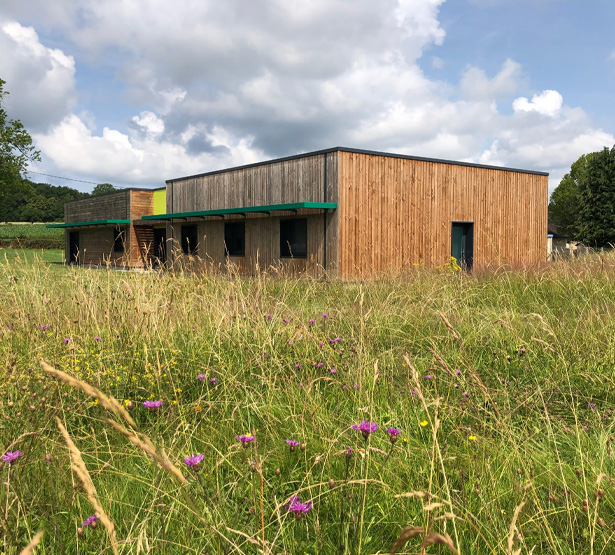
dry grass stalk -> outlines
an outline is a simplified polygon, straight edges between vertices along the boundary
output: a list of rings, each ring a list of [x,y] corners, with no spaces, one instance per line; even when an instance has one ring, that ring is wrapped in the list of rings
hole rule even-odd
[[[21,551],[20,555],[32,555],[34,552],[34,548],[37,546],[41,539],[43,535],[43,531],[42,530],[37,533],[26,547]]]
[[[457,554],[458,552],[452,540],[448,534],[443,535],[436,532],[431,532],[427,533],[425,529],[421,527],[412,526],[408,526],[403,529],[394,545],[393,546],[390,555],[394,555],[401,549],[413,538],[419,536],[425,536],[421,545],[422,550],[427,547],[436,543],[448,547],[452,553]]]
[[[452,377],[454,377],[453,373],[449,368],[445,361],[434,349],[430,348],[428,348],[428,350],[434,357],[443,369]]]
[[[178,479],[181,484],[186,484],[187,480],[179,469],[175,466],[165,457],[159,454],[149,439],[145,440],[138,436],[133,432],[126,429],[116,422],[109,419],[103,419],[117,431],[124,435],[132,443],[153,457],[156,462],[165,470],[170,472]]]
[[[114,398],[106,395],[96,388],[85,382],[77,379],[65,373],[50,366],[41,359],[40,364],[45,372],[63,382],[82,391],[88,395],[98,400],[101,405],[126,421],[131,426],[136,428],[136,424],[125,408]]]
[[[70,452],[73,469],[81,481],[86,492],[88,498],[101,522],[107,531],[114,554],[118,555],[118,543],[113,523],[105,512],[99,500],[97,492],[82,458],[79,450],[74,443],[59,418],[56,417],[57,424],[64,438]]]
[[[521,510],[525,504],[525,500],[516,507],[509,529],[509,534],[507,542],[507,555],[520,555],[521,551],[520,547],[517,551],[513,550],[514,535],[516,528],[516,522]]]
[[[437,311],[443,322],[453,336],[457,341],[461,341],[460,337],[456,332],[448,320],[445,316],[441,311]]]

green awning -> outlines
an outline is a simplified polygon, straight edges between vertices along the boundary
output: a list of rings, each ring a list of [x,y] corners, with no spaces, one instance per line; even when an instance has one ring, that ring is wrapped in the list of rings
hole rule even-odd
[[[297,212],[301,209],[323,209],[325,210],[337,208],[337,203],[327,202],[301,202],[297,203],[293,203],[269,205],[242,207],[210,210],[152,215],[142,217],[143,220],[163,220],[184,219],[194,217],[222,216],[234,214],[243,215],[250,213],[262,213],[270,215],[273,211],[290,211]]]
[[[47,224],[46,227],[49,228],[62,228],[77,227],[94,226],[117,225],[121,224],[126,225],[130,224],[130,220],[121,219],[108,219],[106,220],[102,220],[82,222],[78,222],[57,224]]]

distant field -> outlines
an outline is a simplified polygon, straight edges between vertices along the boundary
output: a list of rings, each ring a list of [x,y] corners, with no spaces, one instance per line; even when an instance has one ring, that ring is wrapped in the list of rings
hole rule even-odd
[[[64,229],[59,229],[47,228],[45,223],[6,223],[0,225],[0,247],[11,248],[42,248],[44,249],[63,248],[64,240]]]

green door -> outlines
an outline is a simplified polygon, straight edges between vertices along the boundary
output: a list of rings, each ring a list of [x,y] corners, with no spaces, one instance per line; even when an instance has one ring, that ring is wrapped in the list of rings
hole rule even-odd
[[[471,270],[473,263],[473,222],[453,222],[451,230],[451,256],[455,258],[460,266],[466,270]]]

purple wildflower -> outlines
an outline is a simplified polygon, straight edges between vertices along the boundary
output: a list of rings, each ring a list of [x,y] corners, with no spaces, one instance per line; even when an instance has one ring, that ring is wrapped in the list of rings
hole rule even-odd
[[[101,337],[97,337],[99,336],[95,337],[94,336],[94,341],[100,342],[101,341]]]
[[[296,450],[294,449],[300,445],[300,442],[295,440],[290,440],[288,439],[284,441],[289,445],[291,453],[292,452]]]
[[[355,390],[359,390],[360,388],[359,384],[354,384],[353,387]]]
[[[418,393],[414,390],[410,390],[410,394],[413,395],[418,395]]]
[[[424,378],[430,380],[434,379],[434,376],[432,375],[425,375]]]
[[[322,346],[320,347],[324,346],[324,342],[319,342],[319,346]]]
[[[290,319],[288,318],[283,318],[283,320],[282,320],[284,324],[286,324],[290,323]]]
[[[326,319],[330,316],[326,313],[323,313],[322,316],[323,319]]]
[[[356,430],[361,432],[364,438],[367,439],[371,433],[374,433],[377,429],[377,423],[373,422],[369,422],[367,419],[358,424],[352,425],[352,429]]]
[[[267,320],[271,320],[272,319],[272,315],[270,314],[268,314],[265,316]]]
[[[315,320],[314,319],[310,319],[309,321],[309,325],[313,325],[315,324]]]
[[[312,505],[312,501],[305,502],[301,502],[298,496],[294,496],[289,499],[289,505],[285,508],[294,514],[296,519],[300,519],[303,514],[308,513]]]
[[[456,370],[455,373],[458,377],[461,373],[461,372],[460,370]]]
[[[335,368],[331,368],[330,371],[331,374],[335,374],[337,373],[337,369]]]
[[[12,464],[19,458],[23,456],[23,453],[18,450],[14,452],[8,452],[8,451],[2,456],[2,460],[7,463]]]
[[[64,338],[63,341],[65,344],[69,343],[70,339],[71,338]]]
[[[90,516],[81,524],[82,527],[86,527],[90,526],[100,518],[96,515],[94,514]]]
[[[589,408],[593,410],[594,411],[598,410],[597,409],[596,406],[593,402],[589,402]]]
[[[216,377],[212,377],[211,380],[210,380],[213,385],[216,385],[217,381],[217,378]]]
[[[294,341],[290,339],[286,342],[290,345],[293,345],[294,343]]]
[[[316,368],[320,368],[324,366],[324,363],[322,362],[320,362],[316,364]]]
[[[520,350],[520,354],[523,355],[526,353],[526,350],[523,346]]]
[[[207,378],[206,374],[205,374],[202,373],[197,375],[197,379],[203,381],[201,380],[205,380]]]
[[[352,447],[348,447],[346,450],[345,454],[347,459],[350,459],[352,455],[353,451]]]
[[[152,401],[148,400],[143,403],[143,406],[151,410],[156,409],[160,407],[165,403],[161,400]]]
[[[390,437],[389,438],[392,444],[393,444],[397,441],[397,437],[401,432],[402,431],[394,427],[390,427],[388,428],[387,429],[387,433],[388,431]]]
[[[45,331],[51,327],[51,325],[49,324],[45,324],[41,326],[39,326],[39,327],[41,331]]]
[[[301,369],[301,364],[297,363],[296,365],[295,363],[295,369]]]
[[[189,456],[185,456],[184,461],[187,466],[194,467],[198,467],[204,458],[204,455],[200,454],[196,455],[192,454]]]
[[[254,435],[248,434],[243,434],[245,435],[236,436],[236,440],[240,442],[241,442],[244,447],[248,447],[249,443],[254,441],[255,439]]]
[[[197,327],[196,325],[193,325],[191,329],[194,331],[198,328]]]

